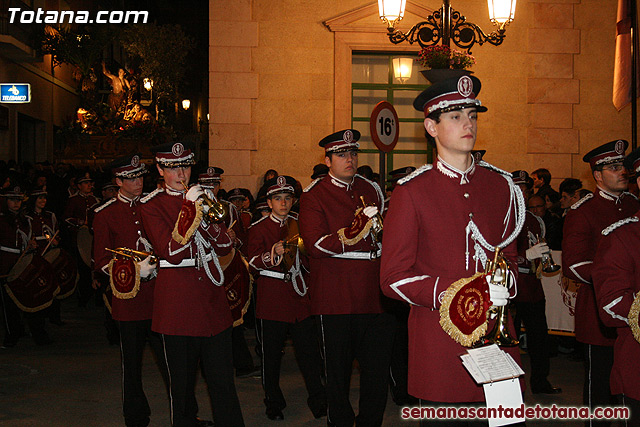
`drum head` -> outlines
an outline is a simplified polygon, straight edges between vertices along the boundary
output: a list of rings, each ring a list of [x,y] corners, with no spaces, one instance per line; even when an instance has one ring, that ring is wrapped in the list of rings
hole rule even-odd
[[[27,254],[22,256],[14,266],[8,273],[7,282],[12,282],[19,278],[26,268],[26,267],[30,265],[33,259],[34,254]]]

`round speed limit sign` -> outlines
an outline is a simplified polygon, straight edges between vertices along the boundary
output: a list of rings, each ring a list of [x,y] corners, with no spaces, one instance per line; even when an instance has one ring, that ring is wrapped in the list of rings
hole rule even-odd
[[[397,114],[392,104],[386,101],[380,101],[375,107],[372,112],[370,120],[370,130],[372,139],[378,149],[386,153],[391,152],[397,143],[399,134],[399,123]]]

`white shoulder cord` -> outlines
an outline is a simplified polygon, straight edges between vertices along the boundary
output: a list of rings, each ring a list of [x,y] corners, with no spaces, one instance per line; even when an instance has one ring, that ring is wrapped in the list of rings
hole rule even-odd
[[[208,263],[206,259],[207,254],[205,248],[206,241],[197,229],[194,235],[194,240],[196,244],[197,252],[197,268],[203,266],[207,275],[213,283],[214,285],[219,286],[223,284],[225,279],[223,271],[220,264],[219,260],[212,247],[211,246],[210,253],[220,277],[220,281],[216,281],[213,276],[209,268]]]
[[[513,232],[502,242],[495,246],[502,248],[507,246],[515,240],[521,231],[525,220],[525,205],[524,198],[520,190],[507,175],[501,175],[507,180],[510,190],[510,201],[508,210],[504,220],[505,228],[503,232],[503,237],[510,217],[512,207],[515,208],[516,216],[516,223]],[[475,254],[473,257],[476,263],[475,271],[478,272],[478,263],[481,262],[483,266],[486,265],[487,257],[486,252],[481,248],[484,248],[489,251],[493,251],[495,247],[487,242],[475,223],[471,217],[468,224],[465,229],[466,233],[466,257],[465,264],[467,271],[469,267],[469,234],[474,241],[474,248]]]
[[[291,268],[292,277],[291,275],[293,287],[295,291],[298,295],[302,297],[306,295],[308,289],[302,273],[301,270],[299,251],[296,251],[296,260],[295,267]],[[299,277],[302,285],[303,290],[301,291],[297,283],[296,277]]]

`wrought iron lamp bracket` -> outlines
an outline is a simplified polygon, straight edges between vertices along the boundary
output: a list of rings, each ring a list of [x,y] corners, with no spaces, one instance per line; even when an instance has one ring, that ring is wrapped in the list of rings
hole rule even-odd
[[[446,39],[450,39],[458,47],[466,50],[471,54],[471,49],[476,43],[482,46],[485,42],[496,46],[501,44],[505,37],[505,31],[506,23],[501,24],[499,28],[487,35],[483,31],[480,27],[473,23],[466,22],[466,18],[457,11],[451,8],[450,11],[450,24],[449,37],[446,37],[442,9],[436,10],[424,21],[417,24],[406,33],[391,27],[388,30],[388,37],[392,43],[397,44],[407,40],[411,45],[416,42],[422,47],[437,45],[442,40],[444,44],[448,44]]]

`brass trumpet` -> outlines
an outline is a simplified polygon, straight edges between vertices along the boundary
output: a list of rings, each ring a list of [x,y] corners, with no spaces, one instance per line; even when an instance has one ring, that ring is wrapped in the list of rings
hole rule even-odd
[[[200,197],[203,201],[209,208],[206,214],[205,213],[205,218],[208,223],[221,223],[227,219],[229,215],[229,210],[228,205],[222,202],[215,201],[208,197],[205,191]],[[182,180],[181,182],[187,192],[189,188]]]
[[[506,306],[500,307],[492,307],[489,312],[496,312],[496,322],[492,330],[473,345],[474,348],[480,347],[494,343],[502,347],[513,347],[518,345],[519,341],[511,336],[508,329],[508,311]],[[496,247],[493,261],[487,260],[485,271],[490,280],[494,284],[499,284],[507,288],[509,287],[510,277],[506,260],[503,257],[500,249]]]
[[[108,251],[114,253],[114,256],[121,256],[132,259],[136,262],[140,262],[150,256],[149,264],[156,264],[158,261],[158,257],[151,252],[139,251],[123,247],[118,247],[120,248],[115,249],[104,248]]]
[[[383,218],[379,212],[371,218],[372,221],[371,226],[372,236],[374,241],[380,243],[382,242],[383,228]],[[363,196],[360,196],[364,208],[368,207],[365,201]]]
[[[560,270],[561,266],[557,265],[553,259],[551,252],[549,252],[542,255],[541,259],[542,271],[546,273],[554,273]],[[537,240],[536,244],[539,243],[547,241],[538,235],[537,235]]]

